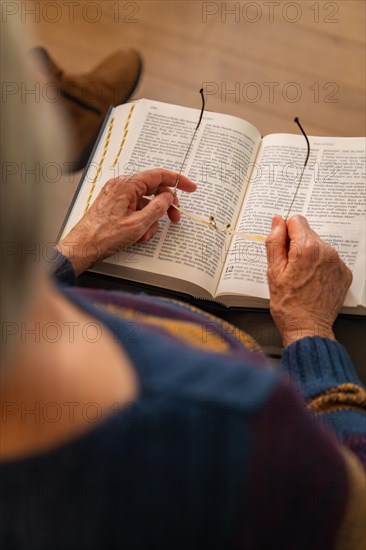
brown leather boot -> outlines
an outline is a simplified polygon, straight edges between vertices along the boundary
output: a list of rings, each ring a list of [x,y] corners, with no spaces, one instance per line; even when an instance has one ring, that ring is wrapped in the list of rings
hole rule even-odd
[[[77,75],[70,75],[61,70],[51,58],[45,49],[41,47],[32,49],[31,54],[38,68],[59,91],[60,97],[60,102],[67,113],[72,134],[73,145],[70,161],[72,166],[71,171],[75,171],[84,167],[90,155],[102,124],[110,106],[116,105],[126,102],[134,93],[142,71],[142,61],[140,55],[134,50],[116,52],[105,59],[94,69],[88,73]]]

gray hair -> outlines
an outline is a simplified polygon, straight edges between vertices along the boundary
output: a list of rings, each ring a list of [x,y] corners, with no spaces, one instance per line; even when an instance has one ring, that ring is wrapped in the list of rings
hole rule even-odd
[[[55,105],[47,104],[40,94],[28,92],[39,87],[26,62],[27,56],[22,29],[0,21],[1,39],[0,53],[1,65],[1,126],[0,149],[1,171],[1,323],[2,335],[2,360],[6,342],[4,331],[9,323],[18,323],[23,320],[34,293],[37,278],[44,267],[44,256],[43,252],[47,239],[44,233],[46,208],[53,190],[42,167],[49,162],[57,163],[62,166],[64,143],[63,127],[58,117]]]

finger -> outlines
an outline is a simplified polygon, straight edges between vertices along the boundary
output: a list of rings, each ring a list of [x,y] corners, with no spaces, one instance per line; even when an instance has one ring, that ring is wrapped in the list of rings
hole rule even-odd
[[[158,222],[155,222],[146,232],[137,242],[142,243],[144,243],[151,239],[156,233],[158,230],[159,226]]]
[[[171,205],[167,211],[167,213],[169,218],[173,223],[177,223],[180,221],[180,217],[181,217],[180,213],[177,209],[172,206]],[[141,210],[143,208],[152,200],[145,197],[142,197],[138,202],[137,206],[137,210]],[[177,197],[174,197],[173,205],[174,204],[178,206],[178,201]]]
[[[141,232],[141,235],[144,235],[146,231],[165,214],[171,205],[173,201],[174,197],[169,191],[165,193],[161,193],[151,200],[148,203],[144,208],[133,213],[130,217],[130,219],[133,218],[140,228]]]
[[[170,220],[174,223],[178,223],[180,221],[181,215],[179,211],[180,210],[178,210],[172,206],[168,209],[168,213],[167,211]],[[173,204],[177,206],[179,205],[179,203],[177,197],[174,197],[174,199]]]
[[[177,189],[182,190],[186,192],[192,192],[196,191],[197,188],[197,184],[195,183],[187,177],[181,174],[182,175],[178,175],[174,172],[175,178],[173,186],[175,187],[176,182],[178,177],[178,180]],[[168,186],[172,187],[172,184]]]
[[[314,238],[315,237],[318,241],[321,238],[313,231],[309,225],[307,219],[301,215],[297,215],[290,218],[287,222],[288,233],[290,240],[295,240],[300,242],[304,242],[310,238]]]
[[[167,213],[168,213],[168,216],[172,223],[177,223],[180,221],[181,217],[180,212],[176,209],[172,207],[170,207]]]
[[[156,168],[141,172],[129,177],[130,182],[134,179],[142,181],[146,187],[146,192],[143,194],[155,194],[159,189],[161,190],[165,187],[175,187],[178,176],[177,172],[160,168]],[[177,188],[187,192],[191,192],[196,191],[197,185],[184,175],[180,175]]]
[[[316,232],[311,229],[306,218],[301,215],[296,215],[288,220],[287,223],[288,232],[290,241],[289,246],[290,249],[288,255],[289,261],[294,262],[301,257],[310,261],[320,260],[329,246],[324,242]]]
[[[285,220],[279,216],[273,216],[271,231],[266,240],[266,250],[267,254],[268,270],[283,271],[287,264],[287,242],[288,234]]]

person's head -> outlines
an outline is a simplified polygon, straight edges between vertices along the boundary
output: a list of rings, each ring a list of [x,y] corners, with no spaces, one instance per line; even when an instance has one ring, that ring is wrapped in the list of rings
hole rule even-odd
[[[18,329],[25,315],[44,267],[44,248],[46,241],[44,233],[46,211],[50,208],[51,182],[47,180],[47,171],[45,167],[50,163],[57,163],[61,166],[64,135],[62,124],[58,123],[57,109],[42,98],[41,87],[43,82],[36,82],[27,65],[27,52],[22,28],[1,22],[1,135],[0,144],[1,178],[1,300],[2,359],[6,359],[9,350],[7,344],[11,339],[10,334]]]

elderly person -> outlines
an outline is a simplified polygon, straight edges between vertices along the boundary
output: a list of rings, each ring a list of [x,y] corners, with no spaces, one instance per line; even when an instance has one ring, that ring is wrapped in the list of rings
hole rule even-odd
[[[300,215],[286,222],[276,215],[268,239],[268,274],[272,314],[283,338],[282,372],[273,372],[253,339],[227,327],[213,317],[180,303],[143,296],[69,288],[56,281],[74,283],[75,276],[114,251],[153,236],[160,217],[167,212],[173,222],[180,222],[172,205],[175,173],[158,169],[108,181],[91,208],[59,246],[56,279],[50,280],[36,254],[24,254],[24,250],[36,250],[42,236],[40,227],[42,187],[12,172],[2,182],[2,354],[0,484],[2,499],[0,531],[0,548],[60,549],[151,548],[350,549],[363,548],[364,534],[365,393],[346,351],[335,339],[332,326],[351,281],[351,273],[334,251],[331,262],[312,254],[313,246],[324,244]],[[50,113],[44,118],[45,106],[9,102],[4,105],[1,152],[3,162],[44,160],[51,136],[58,137]],[[16,48],[10,46],[6,28],[3,79],[22,78],[17,73],[22,61]],[[87,259],[75,249],[68,259],[68,242],[79,242],[80,249],[89,242],[98,243],[96,256]],[[194,192],[195,184],[182,176],[180,186],[185,192]],[[291,262],[291,243],[301,246],[302,256]],[[202,329],[210,322],[208,338],[202,339]],[[156,197],[148,204],[141,199],[148,194]]]

